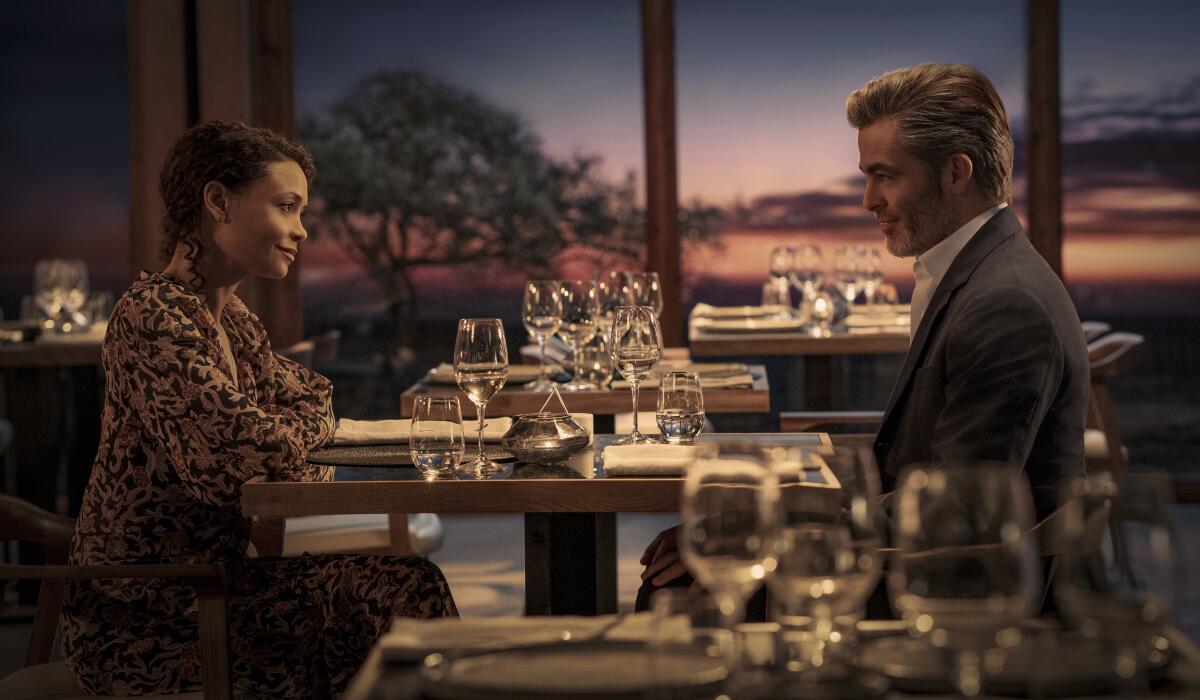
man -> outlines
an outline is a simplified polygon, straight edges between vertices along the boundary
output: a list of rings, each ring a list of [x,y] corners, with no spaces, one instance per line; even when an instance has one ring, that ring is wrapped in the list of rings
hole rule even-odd
[[[1039,520],[1055,508],[1058,481],[1083,469],[1083,434],[1088,396],[1087,350],[1077,313],[1061,281],[1022,234],[1020,223],[1010,209],[1013,145],[1004,107],[989,79],[969,66],[925,64],[884,73],[850,95],[846,107],[848,122],[858,130],[859,166],[867,178],[863,206],[875,215],[889,251],[899,257],[914,257],[916,284],[912,301],[912,342],[886,410],[875,444],[884,490],[891,490],[902,467],[915,462],[988,460],[1023,466],[1030,483]],[[654,588],[688,579],[675,547],[673,529],[660,534],[645,551],[642,599]]]

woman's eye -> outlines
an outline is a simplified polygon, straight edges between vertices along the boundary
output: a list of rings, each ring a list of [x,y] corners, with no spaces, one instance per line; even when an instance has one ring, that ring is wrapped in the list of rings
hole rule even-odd
[[[291,202],[285,202],[280,205],[284,212],[291,213],[295,208],[295,203]]]

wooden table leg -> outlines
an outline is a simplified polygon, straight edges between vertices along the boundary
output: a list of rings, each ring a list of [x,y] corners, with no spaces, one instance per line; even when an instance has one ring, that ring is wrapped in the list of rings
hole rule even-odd
[[[526,513],[525,520],[526,615],[595,615],[616,613],[616,513]]]
[[[286,524],[285,518],[261,518],[256,516],[252,521],[250,538],[259,557],[282,557]]]

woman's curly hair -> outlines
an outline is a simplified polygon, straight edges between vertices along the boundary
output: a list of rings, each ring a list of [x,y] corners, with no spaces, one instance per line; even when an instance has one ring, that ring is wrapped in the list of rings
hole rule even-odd
[[[292,161],[299,165],[310,185],[315,173],[312,156],[303,146],[266,128],[254,127],[235,121],[211,121],[188,129],[172,146],[160,174],[159,187],[165,209],[163,228],[164,233],[160,255],[164,261],[170,261],[177,246],[182,243],[186,248],[184,255],[190,261],[198,283],[202,284],[196,265],[205,250],[202,235],[204,216],[203,191],[208,182],[217,181],[236,193],[263,175],[270,163]]]

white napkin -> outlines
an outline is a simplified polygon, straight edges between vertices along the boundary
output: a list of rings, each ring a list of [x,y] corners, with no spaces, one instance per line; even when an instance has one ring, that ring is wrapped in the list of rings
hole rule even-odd
[[[622,641],[646,641],[653,632],[658,636],[685,642],[691,635],[689,620],[684,616],[674,616],[656,630],[654,613],[647,612],[627,615],[506,617],[490,618],[441,618],[429,619],[395,618],[390,631],[379,641],[385,661],[416,661],[433,652],[487,651],[533,644],[583,640],[595,638]]]
[[[780,316],[789,314],[790,308],[780,305],[734,306],[715,306],[704,303],[699,303],[694,306],[691,313],[692,317],[705,318],[746,318],[770,316]]]
[[[713,377],[701,375],[700,382],[702,390],[717,389],[752,388],[754,381],[754,377],[748,373],[725,376],[717,376]],[[659,387],[661,377],[651,374],[640,384],[641,388],[649,389]],[[626,380],[614,380],[611,385],[613,390],[621,390],[631,388]]]
[[[341,418],[338,422],[333,441],[334,446],[349,445],[387,444],[408,443],[411,434],[412,419],[376,420],[357,420]],[[498,441],[511,427],[512,419],[507,417],[487,418],[484,428],[484,439],[488,441]],[[478,420],[463,420],[464,434],[468,442],[478,433]]]
[[[539,365],[530,365],[518,364],[507,367],[507,384],[512,385],[528,383],[540,377]],[[455,385],[454,366],[449,363],[441,363],[427,373],[426,378],[429,383]],[[552,377],[563,372],[562,366],[547,364],[546,375]]]
[[[680,476],[684,474],[688,466],[694,461],[697,447],[688,445],[650,444],[652,445],[611,445],[603,449],[603,465],[605,473],[610,476]]]
[[[849,328],[854,327],[908,326],[911,318],[907,315],[891,314],[869,314],[851,313],[842,320],[841,324]]]

